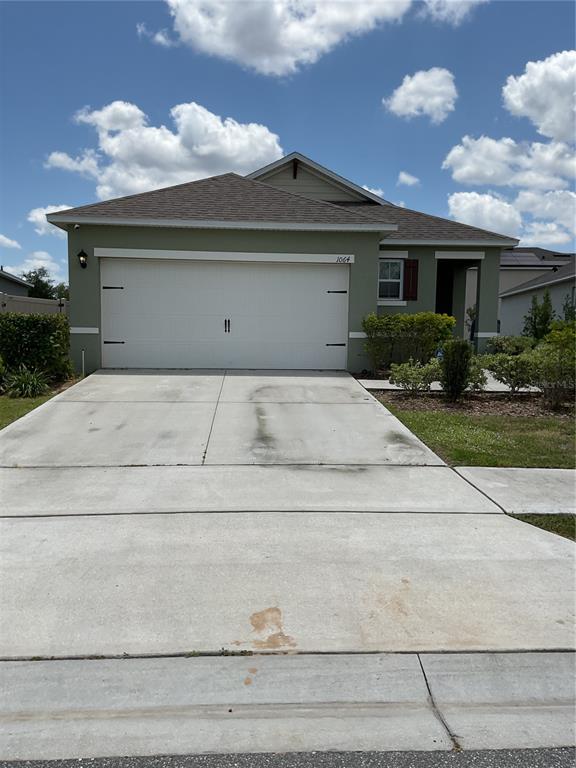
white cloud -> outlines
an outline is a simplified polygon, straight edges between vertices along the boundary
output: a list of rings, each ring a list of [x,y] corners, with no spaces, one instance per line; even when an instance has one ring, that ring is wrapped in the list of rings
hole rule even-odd
[[[27,218],[28,221],[33,224],[35,232],[39,235],[53,235],[64,239],[67,233],[48,223],[46,219],[46,215],[71,208],[71,205],[62,204],[60,205],[50,205],[43,207],[38,207],[29,211]]]
[[[465,20],[476,6],[489,1],[487,0],[424,0],[423,15],[431,18],[436,21],[448,23],[456,27]]]
[[[389,98],[382,99],[384,106],[391,112],[400,117],[410,118],[418,116],[429,116],[433,124],[438,124],[443,122],[455,107],[455,103],[458,96],[453,74],[447,69],[436,67],[416,72],[413,76],[406,75],[402,83],[392,94]]]
[[[565,51],[554,54],[544,60],[526,63],[525,73],[517,77],[509,76],[502,92],[505,107],[514,115],[529,118],[541,134],[558,141],[573,142],[575,134],[576,84],[576,51]]]
[[[363,189],[364,189],[369,192],[380,197],[384,197],[384,191],[380,188],[373,188],[369,186],[365,185],[363,185]]]
[[[573,190],[576,167],[574,120],[576,73],[576,51],[564,51],[537,62],[528,62],[523,75],[509,77],[502,91],[505,108],[515,115],[528,117],[549,141],[533,142],[518,142],[509,137],[497,139],[486,136],[475,138],[466,135],[447,155],[442,167],[451,171],[453,179],[461,184],[499,187],[508,192],[507,197],[495,193],[459,192],[449,196],[450,214],[459,220],[504,233],[519,234],[522,243],[545,246],[566,244],[576,236],[576,195]]]
[[[521,212],[528,213],[538,219],[552,220],[576,237],[576,193],[570,190],[550,191],[543,193],[538,191],[522,190],[518,195],[514,203],[515,208]]]
[[[178,42],[171,37],[169,32],[165,29],[158,30],[157,32],[150,32],[145,24],[141,22],[136,25],[137,34],[139,38],[147,38],[157,45],[168,48],[177,46]]]
[[[420,184],[420,179],[413,175],[404,171],[400,171],[398,176],[397,185],[414,186]]]
[[[0,233],[0,247],[11,249],[21,249],[21,245],[15,240],[11,239],[4,235]]]
[[[57,261],[46,251],[34,251],[27,256],[21,264],[4,267],[5,271],[19,277],[22,273],[44,267],[48,270],[50,276],[54,281],[59,282],[67,279],[67,275],[65,275],[62,263]]]
[[[147,115],[135,105],[127,102],[115,101],[98,110],[83,109],[74,116],[77,122],[94,126],[98,139],[98,150],[88,148],[74,158],[62,152],[50,153],[46,166],[79,173],[95,180],[97,184],[97,196],[101,199],[136,193],[232,171],[245,174],[278,159],[283,153],[278,136],[259,123],[240,123],[230,117],[222,118],[194,102],[176,105],[170,112],[175,131],[163,125],[156,127],[148,125]]]
[[[540,143],[518,143],[511,138],[493,139],[484,135],[477,139],[465,135],[460,143],[451,149],[441,167],[451,170],[453,179],[464,184],[480,184],[504,186],[529,187],[544,189],[559,189],[567,187],[576,170],[576,157],[573,149],[566,144],[558,142]]]
[[[544,222],[536,221],[528,224],[525,229],[520,240],[522,245],[538,245],[542,247],[564,245],[570,242],[572,238],[570,234],[555,222]]]
[[[482,194],[475,192],[458,192],[450,195],[448,199],[450,213],[457,221],[498,233],[514,237],[519,233],[522,223],[522,218],[519,212],[508,202],[492,194]]]
[[[373,0],[369,2],[350,0],[241,0],[167,0],[174,23],[174,30],[180,41],[200,52],[233,61],[267,75],[285,75],[295,72],[302,65],[312,64],[339,44],[353,36],[365,33],[384,23],[400,20],[411,5],[412,0]]]

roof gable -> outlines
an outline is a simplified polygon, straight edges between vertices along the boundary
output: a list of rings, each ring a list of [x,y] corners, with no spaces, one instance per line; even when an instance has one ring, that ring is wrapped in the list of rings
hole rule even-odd
[[[384,205],[386,201],[298,152],[293,152],[275,162],[253,172],[247,178],[258,180],[311,198],[335,202],[342,201],[370,202]]]

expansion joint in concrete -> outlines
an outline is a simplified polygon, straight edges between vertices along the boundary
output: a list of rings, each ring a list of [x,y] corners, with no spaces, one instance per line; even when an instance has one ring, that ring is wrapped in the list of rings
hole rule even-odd
[[[453,751],[457,752],[461,752],[463,748],[459,743],[457,735],[453,733],[443,715],[436,704],[432,690],[419,654],[416,654],[425,683],[427,688],[429,701],[433,713],[444,729],[453,746]]]

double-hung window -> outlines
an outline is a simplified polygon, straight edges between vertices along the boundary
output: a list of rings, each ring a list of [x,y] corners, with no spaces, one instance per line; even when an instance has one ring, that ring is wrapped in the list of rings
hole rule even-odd
[[[401,300],[403,297],[403,278],[404,264],[402,259],[380,259],[379,264],[379,273],[378,298],[382,300]]]

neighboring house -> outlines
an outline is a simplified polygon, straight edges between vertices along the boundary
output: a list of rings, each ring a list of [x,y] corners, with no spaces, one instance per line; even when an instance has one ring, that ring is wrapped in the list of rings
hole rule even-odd
[[[501,254],[500,265],[499,292],[500,294],[533,279],[545,276],[568,263],[572,254],[559,252],[536,247],[516,247],[502,250]],[[473,268],[468,271],[466,295],[466,307],[473,307],[476,301],[477,279],[477,270]]]
[[[576,284],[575,269],[576,257],[572,256],[568,263],[554,271],[535,278],[500,294],[501,302],[501,335],[518,335],[522,333],[524,324],[524,319],[530,309],[533,297],[536,296],[540,302],[547,290],[549,292],[553,308],[559,318],[563,318],[566,303],[574,308],[576,297]]]
[[[246,177],[232,173],[50,214],[47,220],[68,232],[72,353],[77,368],[83,358],[88,372],[100,367],[336,369],[359,371],[368,367],[361,321],[370,312],[411,312],[429,310],[455,314],[460,334],[464,332],[466,277],[469,266],[478,265],[477,343],[497,333],[498,287],[500,251],[518,243],[509,237],[395,206],[296,152]]]
[[[13,296],[28,296],[29,291],[32,286],[23,280],[3,270],[3,266],[0,266],[0,293],[7,294]]]

